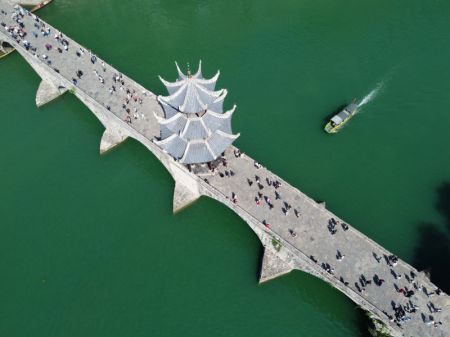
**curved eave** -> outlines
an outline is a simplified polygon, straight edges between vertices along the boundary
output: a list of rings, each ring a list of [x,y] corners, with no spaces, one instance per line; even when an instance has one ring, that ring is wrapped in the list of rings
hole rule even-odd
[[[222,94],[212,103],[217,103],[224,100],[228,93],[227,89],[223,89]]]
[[[216,118],[222,119],[226,119],[230,118],[235,111],[235,110],[237,106],[238,105],[234,105],[232,108],[224,113],[218,113],[208,109],[206,113]]]
[[[155,111],[154,114],[157,120],[160,124],[168,124],[174,121],[179,118],[187,119],[192,120],[201,120],[204,118],[203,116],[199,117],[193,117],[187,118],[184,113],[179,112],[175,115],[167,119],[158,115]],[[210,115],[213,117],[221,119],[226,119],[230,118],[235,111],[237,105],[234,105],[232,108],[224,113],[218,113],[214,111],[208,109],[205,114],[206,115]]]
[[[213,152],[217,154],[216,158],[228,148],[234,141],[236,139],[240,136],[239,134],[233,135],[234,134],[229,134],[220,130],[216,130],[206,141]]]
[[[216,75],[215,75],[210,79],[199,79],[198,78],[197,83],[209,90],[214,90],[215,88],[215,86],[219,76],[220,76],[220,71],[217,71]]]
[[[186,164],[193,164],[212,161],[213,160],[217,157],[207,143],[203,140],[196,140],[192,141],[189,141],[186,147],[185,152],[183,156],[180,160],[181,163]],[[192,152],[194,148],[199,148],[197,147],[203,148],[203,152],[205,152],[204,157],[200,160],[193,160],[192,156],[193,156]]]
[[[198,69],[196,73],[193,75],[192,76],[193,78],[198,79],[202,78],[202,62],[200,59]]]
[[[229,134],[224,132],[220,130],[217,130],[216,133],[220,134],[220,135],[233,141],[237,139],[240,135],[240,133],[234,134]]]
[[[228,93],[229,92],[225,89],[223,89],[222,95],[221,95],[215,100],[210,104],[209,109],[217,113],[222,113],[223,109],[223,102]]]
[[[178,75],[180,79],[186,79],[187,77],[180,69],[177,62],[175,60],[175,64],[177,69]]]
[[[163,95],[158,96],[158,101],[162,102],[161,101],[161,100],[165,103],[169,105],[174,106],[174,104],[177,98],[182,94],[185,89],[187,85],[187,83],[185,83],[174,93],[172,95],[166,96],[161,96]],[[178,104],[175,104],[175,108],[178,108]],[[184,97],[183,102],[185,99]]]
[[[181,87],[187,81],[183,80],[179,80],[175,82],[171,82],[167,81],[159,75],[158,74],[159,79],[164,85],[167,88],[172,88]]]
[[[231,124],[231,119],[234,112],[236,106],[234,106],[233,109],[227,111],[226,113],[220,114],[210,110],[207,111],[202,117],[203,122],[212,133],[216,131],[216,130],[220,130],[227,133],[232,133]]]
[[[175,134],[172,134],[172,135],[165,139],[160,141],[154,139],[154,143],[158,146],[165,152],[172,156],[173,158],[177,159],[181,158],[184,154],[186,150],[187,145],[187,141]]]
[[[200,85],[198,81],[196,81],[193,83],[197,89],[201,91],[205,94],[211,97],[216,98],[220,97],[226,89],[222,89],[215,91],[210,90],[201,85]]]
[[[154,139],[154,143],[160,147],[162,147],[163,149],[164,145],[165,145],[169,144],[173,139],[177,137],[177,135],[176,134],[172,134],[172,135],[167,138],[166,138],[162,140],[158,140]]]
[[[231,145],[234,140],[238,138],[241,134],[228,134],[217,129],[211,136],[206,139],[196,139],[188,141],[173,133],[170,137],[160,141],[154,140],[155,144],[176,159],[180,158],[179,161],[184,164],[204,163],[214,160]],[[177,154],[171,153],[171,151],[183,150]],[[180,149],[180,143],[182,147]]]
[[[159,124],[163,125],[167,125],[174,122],[175,121],[180,118],[182,119],[186,119],[188,118],[184,115],[180,113],[178,113],[175,115],[167,119],[160,116],[158,116],[154,111],[154,114]]]

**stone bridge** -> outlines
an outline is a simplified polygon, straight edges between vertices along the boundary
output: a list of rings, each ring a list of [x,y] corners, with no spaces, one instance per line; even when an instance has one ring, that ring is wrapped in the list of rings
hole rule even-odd
[[[8,1],[0,0],[0,41],[5,41],[13,46],[42,79],[36,94],[36,106],[42,106],[68,91],[77,97],[94,113],[105,128],[100,144],[100,153],[104,153],[130,137],[137,140],[156,156],[171,174],[175,182],[173,205],[174,213],[203,196],[213,198],[235,211],[253,230],[265,248],[261,271],[260,282],[272,279],[296,269],[309,273],[332,285],[370,313],[378,328],[393,336],[422,337],[431,336],[450,337],[450,297],[438,289],[426,276],[392,254],[327,210],[323,204],[319,204],[233,146],[225,151],[215,170],[210,170],[205,166],[196,171],[176,161],[153,142],[159,135],[159,127],[155,114],[163,117],[163,112],[154,94],[109,65],[99,57],[32,14],[19,7],[14,8]],[[128,92],[139,98],[130,102],[131,115],[123,108]],[[118,90],[111,89],[114,84]]]

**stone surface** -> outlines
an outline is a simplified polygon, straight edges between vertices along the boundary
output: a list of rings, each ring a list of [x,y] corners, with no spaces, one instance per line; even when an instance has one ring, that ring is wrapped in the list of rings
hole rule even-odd
[[[183,184],[181,182],[175,181],[174,195],[173,200],[173,212],[175,213],[181,211],[181,210],[197,200],[200,196],[201,195],[197,192],[193,191]]]
[[[124,134],[121,130],[116,128],[111,127],[106,129],[105,130],[102,136],[100,146],[100,154],[104,154],[106,152],[110,150],[124,141],[128,138],[128,136]]]
[[[294,269],[294,266],[292,266],[280,258],[277,254],[276,249],[275,250],[271,248],[266,246],[264,253],[262,262],[260,278],[259,282],[262,283],[278,277],[288,273]]]
[[[39,86],[36,96],[36,104],[39,108],[40,107],[48,103],[63,94],[68,89],[64,88],[60,90],[51,83],[47,81],[43,80],[42,80]]]

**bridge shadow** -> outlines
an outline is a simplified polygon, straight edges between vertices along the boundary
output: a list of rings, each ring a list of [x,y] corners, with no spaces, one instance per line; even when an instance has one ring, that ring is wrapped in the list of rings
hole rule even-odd
[[[425,270],[430,272],[432,282],[448,294],[450,293],[450,274],[448,271],[448,263],[450,259],[450,182],[444,182],[437,190],[437,198],[436,208],[443,217],[445,222],[445,229],[441,230],[438,225],[430,222],[425,222],[421,224],[419,230],[420,234],[419,243],[415,251],[413,261],[413,265],[420,271]]]
[[[359,335],[357,336],[362,337],[373,337],[369,331],[369,327],[370,328],[374,327],[372,322],[364,310],[358,307],[355,313],[356,317],[356,321],[358,329]]]

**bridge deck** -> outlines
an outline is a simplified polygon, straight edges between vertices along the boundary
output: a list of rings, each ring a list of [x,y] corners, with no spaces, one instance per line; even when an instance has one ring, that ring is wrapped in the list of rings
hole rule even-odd
[[[292,256],[314,257],[314,267],[322,278],[334,285],[353,299],[357,298],[374,306],[388,324],[406,336],[450,336],[450,300],[446,294],[437,295],[435,286],[422,274],[401,260],[391,267],[385,257],[392,254],[350,226],[346,231],[341,225],[343,221],[271,172],[264,167],[257,168],[253,159],[246,155],[235,157],[232,146],[225,154],[226,168],[222,163],[215,172],[201,176],[218,194],[231,200],[235,193],[237,200],[233,207],[244,211],[258,221],[265,230],[279,240],[283,246],[291,252]],[[27,35],[16,41],[15,46],[25,52],[23,41],[27,40],[36,51],[29,48],[28,52],[46,69],[70,81],[77,79],[76,90],[82,91],[108,109],[125,124],[130,126],[150,141],[159,135],[159,127],[153,113],[163,114],[155,95],[132,80],[123,75],[124,85],[112,79],[121,73],[96,56],[96,62],[91,61],[92,54],[67,36],[62,37],[69,42],[67,51],[55,38],[58,31],[46,23],[36,21],[35,16],[25,15],[23,21]],[[395,316],[393,304],[405,306],[409,301],[418,307],[416,313],[405,313],[411,319],[404,322],[389,322],[388,315]],[[18,25],[10,15],[15,11],[9,4],[0,1],[0,8],[9,14],[0,14],[0,22],[10,27]],[[337,220],[336,233],[332,234],[328,227],[331,217]],[[0,37],[5,34],[11,41],[11,36],[2,24],[0,28]],[[362,287],[360,280],[361,274],[372,283]],[[382,285],[375,285],[374,275],[385,281]],[[267,180],[283,182],[277,189]],[[282,212],[286,201],[291,207],[288,213]],[[329,264],[333,273],[324,271],[323,264]],[[408,298],[404,295],[407,288],[415,293]],[[41,30],[50,28],[49,36],[44,36]],[[80,69],[83,73],[80,80],[75,73]],[[339,260],[337,256],[338,252],[346,256]],[[46,49],[46,44],[52,45],[51,51]],[[412,280],[411,271],[416,275]],[[255,197],[260,199],[258,206]],[[116,89],[111,93],[112,85]],[[255,181],[259,177],[260,185]],[[127,96],[127,89],[132,94]],[[234,173],[226,175],[226,171]]]

